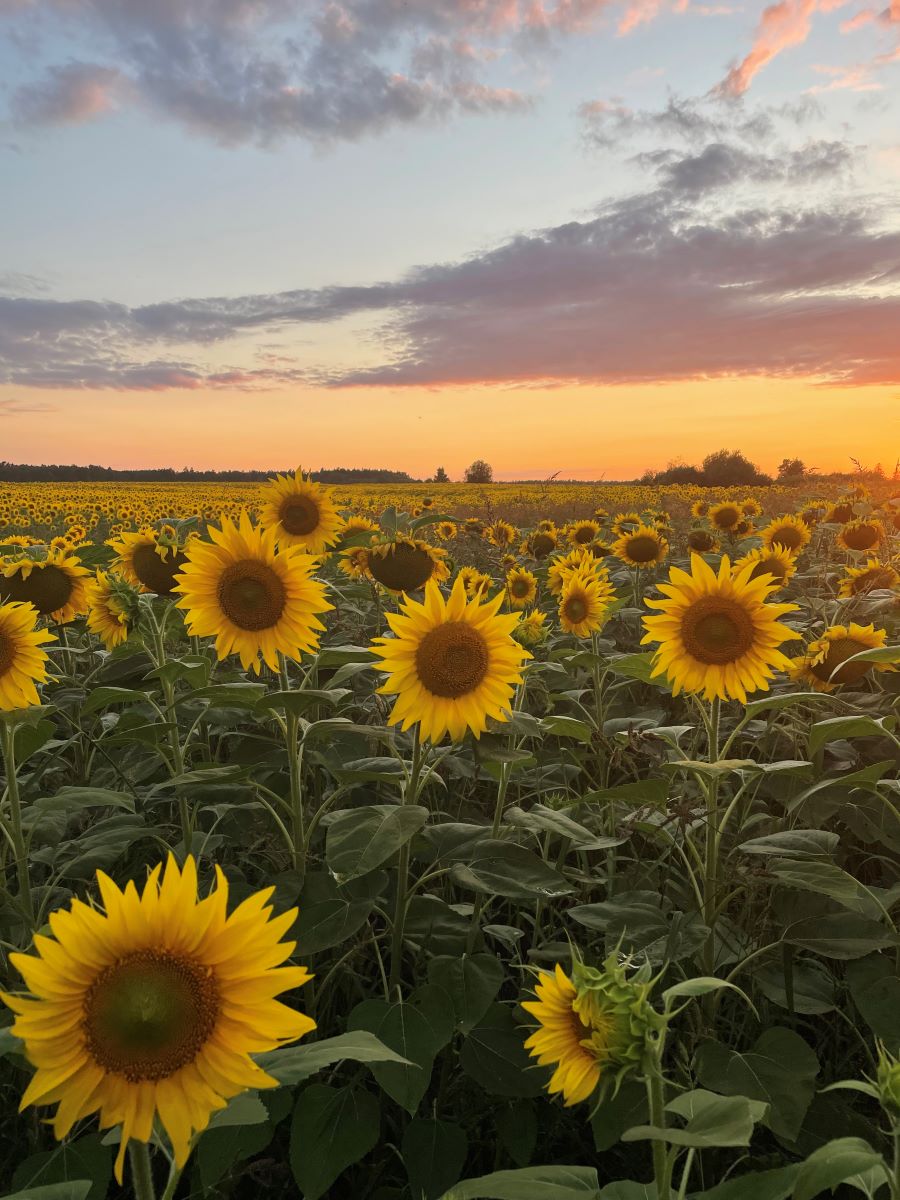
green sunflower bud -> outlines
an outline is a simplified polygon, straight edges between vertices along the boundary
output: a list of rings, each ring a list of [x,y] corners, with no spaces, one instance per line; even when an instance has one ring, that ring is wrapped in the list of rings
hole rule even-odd
[[[900,1060],[889,1053],[882,1044],[878,1048],[879,1054],[876,1083],[880,1101],[884,1109],[896,1120],[900,1119]]]

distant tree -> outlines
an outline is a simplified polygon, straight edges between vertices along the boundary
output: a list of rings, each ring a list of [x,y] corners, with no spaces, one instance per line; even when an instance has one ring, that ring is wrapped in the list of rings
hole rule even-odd
[[[804,462],[798,458],[785,458],[778,467],[778,477],[780,481],[786,478],[803,478],[806,474],[806,468]]]
[[[762,484],[771,482],[770,477],[765,475],[739,451],[730,451],[723,449],[705,456],[702,466],[702,480],[704,485],[718,487],[725,486]]]
[[[484,460],[479,459],[474,461],[465,471],[465,482],[470,483],[489,483],[493,482],[493,473],[491,465]]]
[[[450,482],[450,478],[443,466],[439,466],[436,471],[433,478],[433,483],[446,483]]]

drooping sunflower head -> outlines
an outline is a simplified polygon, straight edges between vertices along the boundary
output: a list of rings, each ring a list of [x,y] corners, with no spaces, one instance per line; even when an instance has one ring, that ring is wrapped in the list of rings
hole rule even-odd
[[[712,525],[717,529],[724,532],[732,532],[744,517],[741,505],[735,502],[725,501],[710,507],[708,511],[708,517]]]
[[[39,704],[40,700],[35,685],[47,681],[48,656],[41,645],[56,640],[47,630],[34,628],[37,614],[32,604],[11,602],[0,605],[0,711],[11,711]]]
[[[563,583],[559,599],[558,613],[561,627],[566,632],[580,638],[587,638],[602,627],[614,597],[614,591],[604,571],[580,570],[569,574]]]
[[[885,629],[875,629],[873,625],[863,626],[851,622],[848,626],[834,625],[825,630],[821,637],[809,643],[805,654],[793,660],[791,667],[792,678],[803,682],[817,691],[830,692],[841,686],[857,686],[871,670],[893,671],[898,668],[891,662],[848,661],[858,654],[871,649],[877,649],[885,645],[887,635]],[[900,662],[900,649],[896,658]]]
[[[317,616],[333,607],[326,599],[324,585],[313,576],[318,561],[299,547],[276,548],[276,529],[253,526],[247,513],[242,511],[238,524],[223,516],[220,529],[210,528],[211,543],[196,541],[190,544],[188,561],[177,579],[178,607],[185,610],[189,633],[200,637],[214,636],[219,659],[237,652],[244,668],[259,672],[261,658],[273,671],[279,668],[278,653],[292,660],[316,649],[323,626]]]
[[[876,590],[892,590],[900,587],[900,573],[889,564],[882,563],[874,556],[863,567],[847,567],[839,588],[839,597],[846,598]]]
[[[824,502],[813,501],[805,505],[798,511],[797,515],[807,526],[811,528],[818,524],[822,519],[828,510],[828,505]]]
[[[855,514],[852,500],[841,500],[831,506],[825,514],[824,518],[824,522],[830,524],[844,524],[854,519]]]
[[[712,553],[718,550],[719,546],[719,541],[712,532],[701,528],[690,530],[687,537],[688,546],[693,551],[701,554],[708,553]]]
[[[389,676],[379,692],[397,697],[389,721],[407,730],[418,722],[422,736],[437,744],[448,733],[452,741],[460,741],[470,729],[477,739],[486,730],[488,719],[506,721],[514,687],[521,681],[523,661],[531,656],[512,636],[520,619],[517,613],[500,614],[503,592],[491,600],[467,599],[463,582],[458,576],[447,600],[434,580],[428,582],[422,604],[406,596],[401,603],[401,613],[386,615],[394,636],[377,638],[372,647]]]
[[[837,542],[843,549],[854,552],[877,551],[887,536],[883,523],[879,520],[874,518],[857,519],[844,524],[837,536]]]
[[[619,962],[616,955],[610,955],[599,970],[587,967],[576,958],[570,978],[558,963],[553,972],[539,971],[535,1001],[526,1001],[521,1006],[539,1021],[537,1030],[526,1040],[525,1047],[541,1066],[556,1067],[547,1087],[550,1094],[561,1094],[566,1108],[587,1099],[600,1089],[601,1097],[609,1090],[616,1091],[627,1076],[642,1070],[651,1037],[664,1025],[664,1018],[654,1010],[649,998],[652,986],[647,965],[630,974],[627,965]]]
[[[750,576],[751,580],[764,575],[770,575],[779,588],[784,586],[796,572],[796,555],[777,543],[770,548],[758,548],[750,551],[735,561],[733,569],[736,575],[747,566],[752,567]]]
[[[136,624],[139,613],[138,590],[122,577],[98,570],[94,579],[87,584],[88,611],[87,624],[89,629],[100,637],[107,649],[111,650],[127,640],[131,628]]]
[[[770,549],[777,544],[797,555],[811,540],[811,530],[799,516],[793,515],[788,515],[774,519],[759,533],[765,547]]]
[[[429,580],[443,581],[449,577],[449,568],[446,562],[446,551],[421,540],[401,537],[369,547],[368,570],[375,580],[390,591],[397,593],[409,593],[421,590]]]
[[[601,531],[601,525],[596,520],[579,520],[570,525],[566,531],[571,544],[578,546],[588,545],[598,537]]]
[[[0,602],[20,602],[33,605],[40,615],[62,624],[70,622],[87,610],[87,601],[85,585],[90,573],[69,549],[50,549],[44,558],[21,557],[0,563]]]
[[[542,529],[538,527],[526,540],[522,550],[537,559],[544,559],[557,548],[557,534],[555,529]]]
[[[332,500],[330,490],[303,476],[299,467],[293,475],[277,475],[266,484],[261,491],[262,505],[260,519],[262,526],[275,529],[277,541],[284,546],[295,546],[313,554],[322,554],[339,540],[344,523]]]
[[[312,1019],[283,1005],[276,996],[309,980],[306,967],[282,966],[295,945],[281,940],[296,918],[296,909],[274,919],[269,903],[274,887],[252,895],[227,915],[228,883],[218,868],[216,889],[198,899],[196,865],[190,856],[181,870],[170,855],[163,877],[156,866],[140,894],[132,881],[122,890],[100,870],[97,875],[103,910],[77,900],[50,915],[51,936],[34,935],[35,955],[10,954],[31,995],[3,994],[0,998],[17,1014],[12,1030],[36,1070],[20,1105],[58,1105],[52,1125],[57,1139],[65,1138],[76,1121],[98,1112],[101,1128],[123,1127],[115,1174],[121,1184],[125,1151],[130,1140],[149,1141],[156,1116],[169,1137],[178,1167],[186,1163],[193,1135],[206,1129],[211,1115],[244,1089],[278,1087],[277,1081],[256,1065],[250,1056],[295,1040],[316,1027]]]
[[[143,592],[166,596],[174,594],[176,577],[188,561],[183,549],[161,538],[153,528],[145,528],[136,533],[123,533],[107,542],[117,552],[112,567]]]
[[[776,671],[789,669],[790,661],[777,647],[797,636],[777,618],[795,610],[797,605],[767,603],[767,598],[776,588],[769,575],[751,579],[752,565],[733,575],[728,556],[723,558],[717,575],[700,556],[693,554],[691,574],[673,566],[668,583],[658,585],[665,599],[647,599],[646,604],[659,612],[643,619],[646,632],[641,644],[658,643],[652,675],[667,675],[676,695],[683,691],[701,694],[707,699],[737,699],[745,703],[748,691],[766,690]]]
[[[653,527],[642,524],[635,529],[620,536],[613,545],[614,554],[629,566],[641,569],[647,569],[658,565],[668,554],[668,543],[659,531]]]
[[[525,568],[515,567],[508,572],[506,579],[506,586],[510,607],[514,609],[521,609],[533,604],[537,594],[537,577]]]
[[[691,506],[691,515],[696,519],[702,519],[706,517],[709,510],[709,501],[701,499],[694,502]]]

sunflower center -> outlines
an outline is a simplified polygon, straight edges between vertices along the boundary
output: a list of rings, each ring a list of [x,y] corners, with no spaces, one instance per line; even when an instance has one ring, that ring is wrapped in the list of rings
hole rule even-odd
[[[15,643],[12,639],[0,630],[0,679],[12,668],[15,659]]]
[[[194,961],[164,952],[141,951],[128,955],[102,972],[93,983],[85,999],[83,1025],[88,1053],[103,1069],[124,1075],[130,1082],[165,1079],[193,1060],[215,1028],[219,1010],[219,994],[212,972]]]
[[[188,560],[184,554],[169,551],[165,559],[161,558],[152,544],[141,544],[132,553],[132,569],[142,585],[158,595],[169,595],[175,586],[175,577],[181,570]]]
[[[864,661],[841,665],[853,656],[869,647],[851,638],[839,638],[832,642],[824,660],[812,668],[813,673],[824,682],[835,684],[854,684],[860,682],[870,669],[872,664]]]
[[[536,558],[542,558],[547,556],[555,547],[556,543],[554,538],[546,533],[537,533],[532,540],[532,549]]]
[[[296,536],[303,536],[311,533],[320,525],[321,517],[319,507],[312,498],[304,495],[291,495],[283,500],[279,507],[279,517],[282,525],[289,534]]]
[[[427,551],[418,546],[404,543],[395,543],[384,555],[372,553],[369,564],[369,571],[379,583],[391,590],[408,592],[420,590],[432,575],[434,568],[433,560]]]
[[[46,615],[62,608],[69,602],[74,586],[72,578],[64,569],[52,564],[34,567],[26,580],[21,574],[2,581],[2,588],[4,599],[28,602],[32,603],[41,615]]]
[[[856,577],[853,581],[851,588],[854,594],[875,590],[890,588],[893,580],[893,574],[889,569],[877,568]]]
[[[688,537],[688,542],[691,548],[698,551],[703,552],[711,550],[715,543],[711,535],[702,530],[700,531],[692,531]]]
[[[855,550],[867,550],[876,544],[878,540],[877,530],[873,526],[863,525],[855,527],[847,527],[844,532],[844,540],[847,546]]]
[[[257,560],[249,559],[233,563],[223,570],[218,584],[217,597],[223,612],[233,624],[244,630],[257,631],[274,627],[281,617],[286,605],[286,593],[281,579],[270,566]]]
[[[654,538],[647,536],[639,536],[629,540],[627,544],[627,551],[629,556],[634,562],[643,563],[655,561],[659,555],[659,544]]]
[[[526,598],[529,594],[530,590],[530,583],[527,579],[517,578],[512,581],[510,588],[511,594],[518,599]]]
[[[779,543],[788,549],[795,550],[802,547],[804,540],[803,533],[799,530],[792,526],[783,526],[777,528],[772,535],[770,541]]]
[[[422,640],[416,652],[416,668],[420,682],[432,694],[443,698],[456,699],[473,691],[480,685],[488,671],[489,657],[487,645],[481,633],[463,620],[441,624],[430,631]]]
[[[728,529],[739,522],[742,515],[739,509],[734,506],[725,506],[717,511],[712,515],[712,519],[715,524],[721,528]]]
[[[750,575],[750,579],[755,579],[764,574],[771,574],[776,580],[783,581],[786,574],[786,570],[783,564],[778,559],[773,558],[769,559],[761,559],[753,568]]]
[[[573,535],[573,542],[577,544],[588,544],[593,540],[594,534],[593,528],[589,526],[584,526],[576,529]]]
[[[705,664],[720,665],[735,662],[751,649],[754,643],[755,627],[747,611],[738,603],[726,597],[707,596],[699,599],[687,609],[682,618],[681,636],[686,649],[693,658]]]
[[[588,606],[584,598],[578,595],[574,595],[569,597],[564,601],[563,608],[564,615],[569,622],[573,624],[578,624],[585,620],[588,615]]]

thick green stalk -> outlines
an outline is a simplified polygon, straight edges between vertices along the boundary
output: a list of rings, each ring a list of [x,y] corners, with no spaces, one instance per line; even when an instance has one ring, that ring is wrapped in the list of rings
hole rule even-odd
[[[410,842],[408,838],[401,847],[399,856],[394,917],[392,930],[390,972],[388,987],[389,995],[393,994],[400,981],[402,961],[404,930],[408,901],[409,850]],[[417,803],[422,758],[419,727],[416,723],[413,742],[413,755],[410,770],[405,782],[402,800],[403,805]]]
[[[657,1060],[652,1066],[646,1077],[646,1083],[650,1113],[650,1124],[657,1129],[664,1129],[666,1125],[663,1084],[660,1066]],[[670,1170],[669,1155],[665,1142],[654,1139],[652,1143],[653,1166],[657,1200],[670,1200]]]
[[[155,1193],[150,1162],[149,1148],[147,1143],[132,1139],[129,1143],[128,1150],[135,1200],[155,1200]]]
[[[2,737],[0,741],[7,783],[7,796],[9,801],[10,819],[10,829],[16,862],[19,898],[26,915],[29,925],[34,926],[34,912],[26,845],[23,832],[15,753],[15,724],[4,721],[2,725]]]
[[[715,931],[717,910],[719,859],[718,816],[718,776],[714,774],[709,777],[706,789],[706,846],[704,880],[704,922],[709,930],[704,957],[704,965],[707,975],[715,975]],[[711,703],[708,729],[709,735],[708,758],[710,765],[718,763],[719,751],[720,698],[716,697]]]
[[[171,769],[174,777],[184,774],[184,756],[178,728],[178,722],[175,704],[175,686],[173,681],[163,674],[161,680],[164,697],[165,716],[171,755]],[[187,797],[181,788],[176,790],[182,834],[186,854],[190,853],[193,833],[190,810]],[[168,659],[165,642],[165,627],[168,615],[168,609],[161,622],[153,621],[153,629],[157,667],[162,668]]]
[[[305,877],[306,855],[306,839],[305,818],[303,802],[301,747],[299,732],[299,717],[294,713],[286,709],[285,718],[285,740],[289,770],[292,852],[292,864],[294,869],[301,877]],[[279,655],[279,679],[281,690],[287,692],[291,690],[286,659]]]

